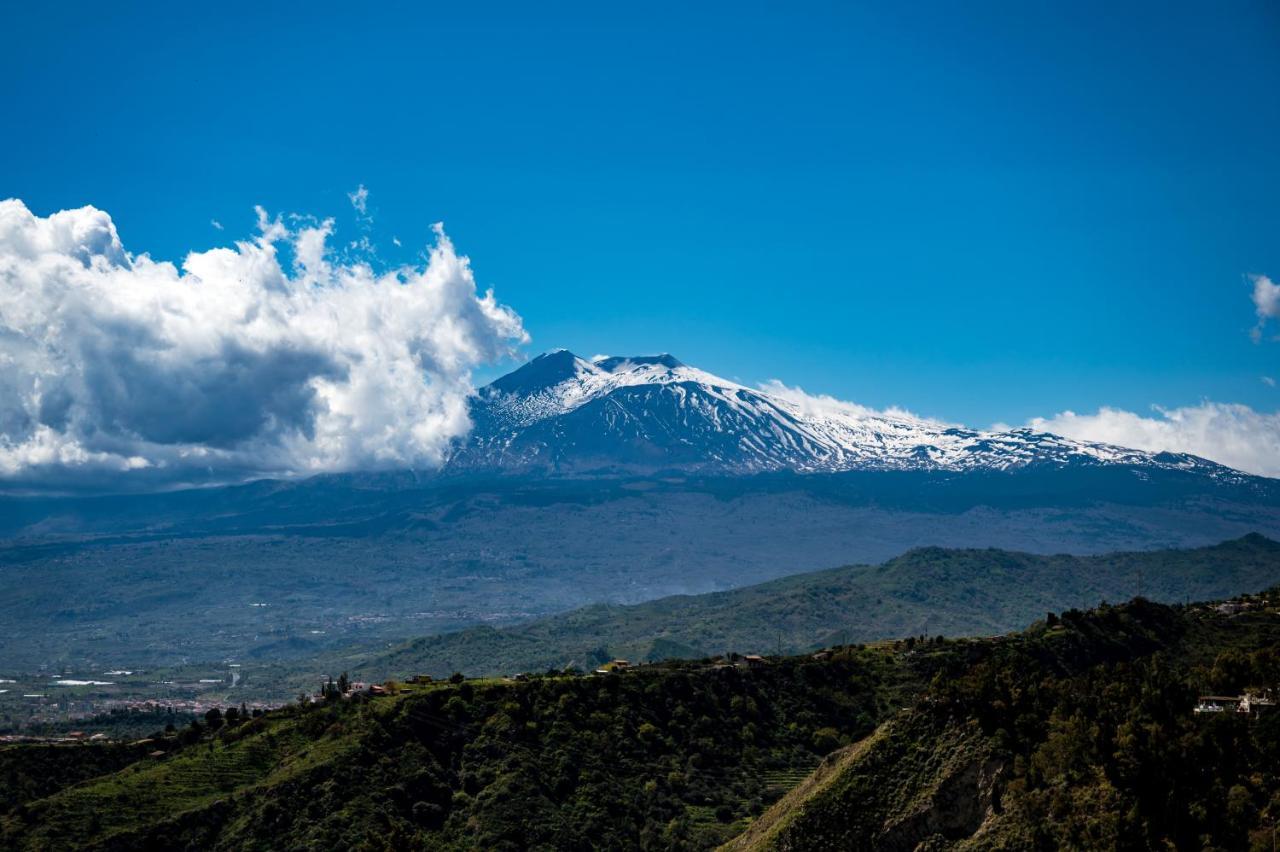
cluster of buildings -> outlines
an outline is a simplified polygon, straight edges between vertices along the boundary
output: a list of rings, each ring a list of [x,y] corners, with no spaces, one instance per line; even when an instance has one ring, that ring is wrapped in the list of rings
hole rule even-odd
[[[603,665],[595,670],[594,674],[603,675],[623,671],[631,667],[630,662],[624,659],[615,659]]]
[[[331,698],[348,699],[361,694],[368,696],[383,696],[389,694],[388,687],[381,684],[371,684],[360,681],[341,681],[335,682],[331,680],[326,684],[322,684],[321,690],[315,694],[315,700],[325,700]],[[416,683],[421,682],[418,678],[426,676],[416,676],[408,682]]]
[[[1246,693],[1241,695],[1231,696],[1220,696],[1208,695],[1199,697],[1193,712],[1199,714],[1235,713],[1241,714],[1255,715],[1272,710],[1276,704],[1275,698],[1271,694],[1258,695]]]
[[[1254,595],[1247,594],[1217,603],[1202,604],[1202,609],[1226,616],[1234,616],[1242,613],[1268,610],[1275,608],[1276,602],[1273,594],[1266,592]]]

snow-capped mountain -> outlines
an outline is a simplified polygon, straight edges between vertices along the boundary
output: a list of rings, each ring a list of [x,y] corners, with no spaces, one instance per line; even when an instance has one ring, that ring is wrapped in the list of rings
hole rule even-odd
[[[1000,432],[974,430],[895,412],[878,412],[828,399],[810,397],[783,389],[753,389],[686,365],[669,355],[584,359],[564,350],[544,354],[480,390],[472,403],[473,432],[448,463],[451,469],[582,474],[674,470],[738,473],[770,471],[831,472],[858,470],[920,470],[943,471],[1004,470],[1034,466],[1122,465],[1136,468],[1194,471],[1218,477],[1244,476],[1212,462],[1186,454],[1145,452],[1022,429]]]

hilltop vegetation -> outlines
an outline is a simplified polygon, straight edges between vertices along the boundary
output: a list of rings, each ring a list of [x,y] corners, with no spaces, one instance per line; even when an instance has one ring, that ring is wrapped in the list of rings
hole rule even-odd
[[[519,681],[479,680],[395,688],[390,696],[320,702],[158,737],[161,753],[91,780],[31,792],[0,818],[0,845],[16,848],[385,849],[698,849],[727,842],[750,849],[936,849],[1110,848],[1257,849],[1280,810],[1280,715],[1192,715],[1196,694],[1274,687],[1280,675],[1280,592],[1251,599],[1248,611],[1231,616],[1203,606],[1168,607],[1143,600],[1050,616],[1019,635],[981,640],[912,639],[740,667],[717,662],[663,663],[604,676],[547,675]]]

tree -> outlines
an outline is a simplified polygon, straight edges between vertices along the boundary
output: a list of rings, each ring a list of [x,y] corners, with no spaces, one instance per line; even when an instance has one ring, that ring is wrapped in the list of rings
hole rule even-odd
[[[833,727],[823,727],[814,731],[811,739],[814,749],[821,754],[826,754],[834,750],[841,745],[840,732]]]
[[[460,672],[455,672],[449,677],[449,682],[453,684],[461,684],[465,679],[464,675]]]

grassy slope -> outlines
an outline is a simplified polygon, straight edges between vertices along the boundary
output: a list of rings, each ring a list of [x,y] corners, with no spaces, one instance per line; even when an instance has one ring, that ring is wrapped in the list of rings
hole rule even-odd
[[[733,650],[745,653],[799,652],[828,645],[914,635],[991,635],[1021,628],[1050,611],[1133,597],[1141,571],[1145,596],[1160,601],[1215,599],[1266,588],[1280,580],[1280,544],[1255,535],[1206,548],[1085,557],[1044,556],[995,550],[918,549],[878,566],[853,566],[797,575],[728,592],[666,598],[633,606],[593,606],[508,629],[481,628],[420,639],[382,655],[333,656],[297,683],[311,683],[323,669],[349,668],[374,679],[415,671],[438,676],[457,671],[479,675],[575,666],[590,668],[612,655],[630,659],[691,658]]]
[[[881,725],[873,735],[827,756],[815,771],[803,779],[757,819],[752,820],[747,829],[722,847],[723,852],[766,848],[785,832],[803,810],[805,803],[823,795],[828,788],[860,762],[869,749],[873,748],[887,736],[892,725],[891,721]]]
[[[930,817],[930,805],[947,786],[971,767],[980,766],[990,759],[990,748],[975,724],[930,725],[929,721],[909,714],[887,722],[862,744],[852,748],[814,785],[803,783],[769,809],[741,835],[723,847],[726,852],[758,852],[770,850],[892,848],[892,841],[885,843],[886,827],[897,827],[898,833],[912,836],[905,848],[914,848],[918,840],[913,822]],[[945,817],[962,827],[974,821],[973,808],[956,808],[954,801]],[[969,824],[964,834],[972,833],[978,825]]]

